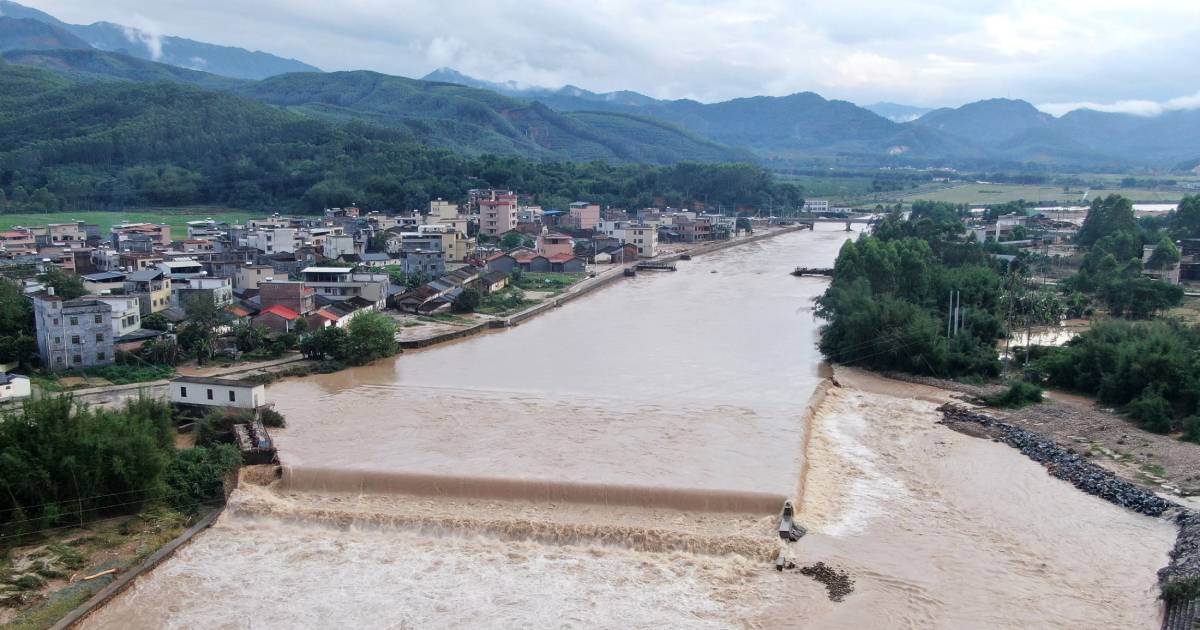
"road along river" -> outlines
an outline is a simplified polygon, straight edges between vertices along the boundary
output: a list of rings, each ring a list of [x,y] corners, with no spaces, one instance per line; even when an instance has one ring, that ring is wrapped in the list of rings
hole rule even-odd
[[[217,524],[84,623],[91,628],[781,627],[843,628],[1156,627],[1155,575],[1174,540],[1174,528],[1078,492],[1006,446],[968,437],[935,424],[941,392],[845,370],[814,416],[807,408],[821,380],[812,303],[826,281],[788,275],[793,266],[829,267],[847,234],[830,224],[815,231],[788,234],[681,262],[679,272],[643,273],[520,326],[343,372],[276,383],[267,391],[290,423],[278,436],[285,475],[269,487],[244,483]],[[843,603],[831,602],[821,585],[794,571],[775,572],[770,561],[779,549],[774,517],[786,497],[801,497],[799,518],[812,532],[795,546],[798,564],[824,561],[848,571],[857,584]]]

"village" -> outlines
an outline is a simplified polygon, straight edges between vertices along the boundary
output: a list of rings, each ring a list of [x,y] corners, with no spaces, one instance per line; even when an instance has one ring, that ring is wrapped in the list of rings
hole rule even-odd
[[[235,224],[207,219],[188,222],[186,238],[178,238],[167,224],[121,223],[102,234],[99,226],[78,222],[16,227],[0,234],[0,270],[32,303],[40,379],[17,374],[18,363],[5,364],[0,403],[29,397],[39,381],[64,390],[110,386],[99,369],[118,363],[156,363],[156,344],[171,344],[189,322],[189,305],[210,305],[219,312],[219,334],[204,358],[227,364],[264,358],[237,340],[236,330],[253,330],[262,347],[280,339],[294,355],[298,337],[330,328],[343,328],[364,312],[385,313],[395,324],[400,346],[424,345],[430,339],[533,308],[588,280],[612,276],[637,263],[680,254],[700,244],[733,240],[757,230],[761,234],[792,222],[668,208],[628,211],[586,202],[571,203],[568,210],[546,210],[510,190],[469,190],[464,205],[435,198],[426,210],[391,215],[350,207],[326,209],[322,216],[269,216]],[[59,295],[49,277],[68,279],[83,290]]]

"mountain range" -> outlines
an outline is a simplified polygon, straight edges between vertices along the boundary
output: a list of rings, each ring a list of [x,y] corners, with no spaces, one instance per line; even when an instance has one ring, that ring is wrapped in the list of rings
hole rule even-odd
[[[7,0],[0,0],[0,16],[16,20],[27,20],[51,27],[52,37],[61,39],[65,44],[61,48],[88,48],[121,53],[137,58],[160,62],[189,69],[204,70],[220,75],[235,78],[258,79],[289,72],[320,72],[318,68],[293,59],[287,59],[263,52],[210,44],[173,36],[163,36],[128,26],[106,22],[97,22],[86,25],[67,24],[44,12]],[[8,34],[18,28],[30,29],[27,23],[19,28],[11,24],[0,30],[0,51],[27,48],[42,49],[51,47],[45,38],[31,46],[14,46]]]
[[[543,88],[476,79],[446,67],[417,80],[365,71],[323,73],[308,64],[263,53],[170,37],[158,37],[127,27],[103,22],[84,26],[66,24],[47,14],[6,0],[0,0],[0,53],[8,63],[46,68],[76,81],[167,81],[224,91],[307,115],[342,122],[352,121],[403,130],[418,141],[471,154],[489,153],[558,159],[669,163],[681,161],[755,161],[781,166],[950,166],[985,169],[1059,168],[1112,170],[1190,168],[1200,161],[1200,110],[1180,110],[1149,117],[1080,109],[1056,118],[1021,100],[993,99],[932,111],[888,102],[864,107],[806,92],[782,96],[755,96],[714,103],[660,99],[631,91],[597,93],[579,87]]]

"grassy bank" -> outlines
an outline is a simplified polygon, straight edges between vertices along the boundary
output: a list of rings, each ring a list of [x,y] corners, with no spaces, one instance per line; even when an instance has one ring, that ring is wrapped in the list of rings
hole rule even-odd
[[[136,566],[165,544],[179,535],[198,518],[163,508],[155,508],[141,513],[94,522],[81,527],[58,529],[27,535],[0,545],[0,620],[6,630],[30,630],[47,628],[106,586],[122,573]],[[82,579],[110,570],[114,572],[88,580]]]
[[[257,215],[248,211],[222,207],[198,206],[142,209],[126,211],[67,211],[48,213],[0,214],[0,230],[8,230],[17,225],[28,226],[77,221],[98,224],[102,233],[107,233],[111,226],[124,222],[143,222],[166,223],[172,227],[172,237],[178,239],[187,238],[186,222],[210,218],[221,221],[242,222]]]

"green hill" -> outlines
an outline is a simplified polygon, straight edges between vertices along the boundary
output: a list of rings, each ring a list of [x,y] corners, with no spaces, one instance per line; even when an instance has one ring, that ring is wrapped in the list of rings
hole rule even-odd
[[[566,138],[577,151],[589,140],[599,156],[613,157],[608,131],[592,132],[586,121],[556,115],[540,105],[521,105],[527,109],[501,114],[468,97],[460,100],[414,90],[407,98],[428,99],[426,116],[387,126],[372,123],[357,111],[379,108],[371,115],[394,122],[397,118],[374,90],[328,98],[327,108],[344,116],[316,115],[311,100],[321,93],[322,83],[306,83],[313,91],[292,93],[294,105],[280,107],[224,90],[205,89],[177,81],[77,80],[42,69],[0,62],[0,212],[8,213],[208,204],[251,209],[318,209],[354,203],[366,208],[395,211],[423,207],[431,197],[461,199],[467,189],[483,186],[513,187],[537,195],[545,205],[560,206],[579,197],[634,208],[658,193],[681,205],[701,194],[730,207],[775,198],[777,206],[798,203],[801,192],[794,186],[777,183],[756,166],[688,163],[667,167],[611,162],[584,163],[492,155],[468,156],[428,145],[428,136],[478,132],[499,143],[520,141],[508,134],[531,128],[520,116],[546,116],[537,124],[554,125],[537,146],[549,156],[554,143]],[[465,116],[474,110],[476,117],[469,126],[434,114]],[[633,179],[643,183],[636,197],[621,196]],[[625,130],[654,128],[634,120]]]

